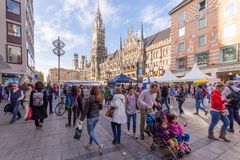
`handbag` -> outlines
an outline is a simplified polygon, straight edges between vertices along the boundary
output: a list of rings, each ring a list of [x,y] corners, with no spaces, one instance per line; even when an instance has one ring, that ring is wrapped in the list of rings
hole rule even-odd
[[[110,107],[112,108],[108,108],[105,114],[106,117],[113,117],[114,108]]]
[[[82,134],[83,124],[79,123],[78,125],[77,123],[77,126],[75,130],[75,133],[73,138],[77,140],[80,140]]]
[[[29,108],[27,115],[26,120],[32,120],[33,118],[32,113],[33,115],[32,110],[32,108]]]

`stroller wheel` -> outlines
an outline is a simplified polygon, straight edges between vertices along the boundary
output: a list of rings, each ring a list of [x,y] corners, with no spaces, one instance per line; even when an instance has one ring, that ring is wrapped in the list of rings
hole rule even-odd
[[[151,150],[154,151],[156,150],[156,145],[152,144],[150,147]]]
[[[175,160],[175,158],[173,157],[169,157],[169,160]]]
[[[180,152],[177,153],[177,157],[181,159],[182,158],[184,157],[184,153],[180,151]]]

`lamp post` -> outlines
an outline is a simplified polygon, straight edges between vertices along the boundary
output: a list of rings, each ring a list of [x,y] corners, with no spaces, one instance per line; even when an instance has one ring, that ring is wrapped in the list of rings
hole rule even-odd
[[[65,54],[65,50],[64,52],[63,47],[65,46],[64,42],[61,41],[59,36],[58,39],[53,41],[52,43],[55,48],[53,49],[53,53],[58,56],[58,85],[59,89],[58,92],[59,90],[58,102],[60,99],[60,57]]]

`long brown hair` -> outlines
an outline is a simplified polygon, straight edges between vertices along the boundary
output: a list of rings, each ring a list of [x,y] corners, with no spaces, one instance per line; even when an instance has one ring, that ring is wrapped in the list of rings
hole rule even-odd
[[[99,89],[97,86],[94,86],[91,88],[90,95],[92,95],[96,96],[96,99],[98,103],[102,104],[103,100],[103,98]]]

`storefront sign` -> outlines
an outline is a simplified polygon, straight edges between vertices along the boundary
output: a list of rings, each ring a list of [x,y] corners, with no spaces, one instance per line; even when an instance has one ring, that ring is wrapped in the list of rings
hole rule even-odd
[[[231,66],[229,67],[228,65],[227,67],[218,69],[218,72],[223,72],[236,70],[240,70],[240,66]]]

